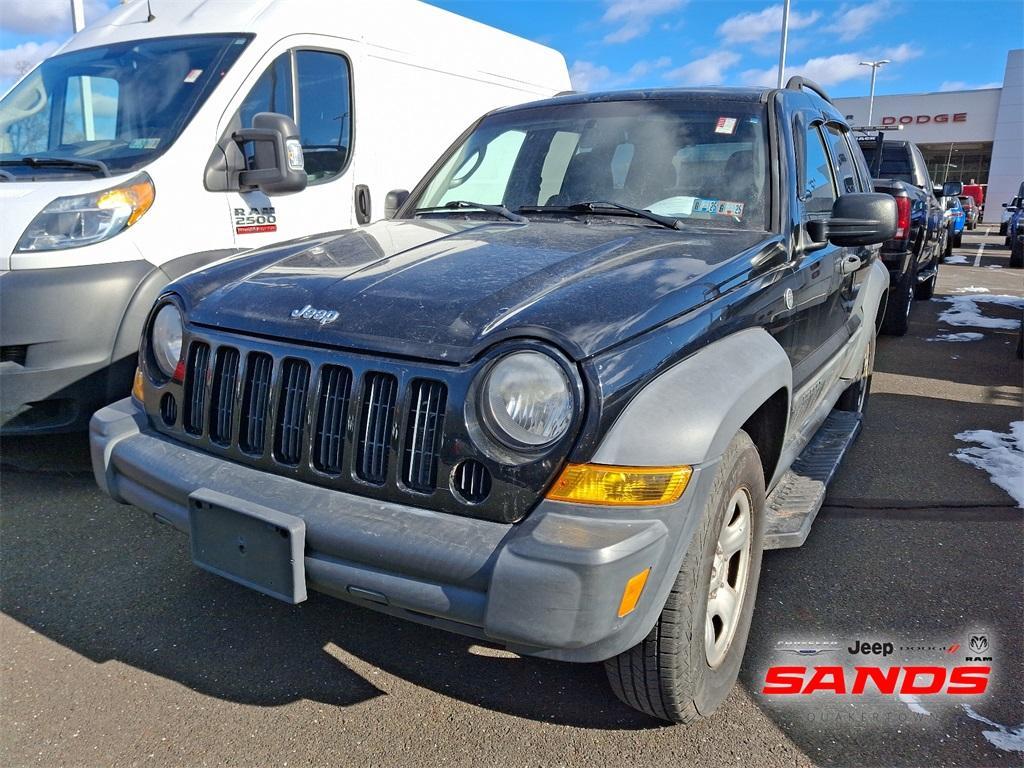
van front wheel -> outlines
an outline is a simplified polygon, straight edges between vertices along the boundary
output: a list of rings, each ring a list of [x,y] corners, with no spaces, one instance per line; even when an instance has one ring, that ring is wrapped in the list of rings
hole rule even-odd
[[[676,723],[688,723],[710,715],[722,703],[736,681],[745,648],[754,604],[763,548],[765,489],[763,471],[757,450],[747,433],[741,431],[732,441],[719,464],[711,493],[681,568],[657,623],[645,639],[635,646],[604,663],[612,690],[624,703],[651,716]]]

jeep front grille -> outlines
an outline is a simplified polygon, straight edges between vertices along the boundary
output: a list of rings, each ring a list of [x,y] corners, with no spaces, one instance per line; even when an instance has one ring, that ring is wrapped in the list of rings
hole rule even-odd
[[[266,420],[269,400],[273,362],[270,355],[258,352],[253,352],[248,355],[242,403],[240,448],[246,453],[258,456],[263,454],[265,444]]]
[[[415,380],[412,386],[412,397],[405,441],[403,479],[407,486],[419,491],[428,491],[435,487],[441,435],[446,404],[447,389],[440,382],[425,380]]]
[[[316,421],[316,429],[313,453],[313,464],[316,469],[325,473],[336,475],[341,473],[351,387],[351,372],[346,368],[334,365],[324,365],[321,371],[321,379]]]
[[[202,434],[204,425],[204,411],[210,353],[210,346],[201,342],[195,342],[190,346],[187,362],[187,372],[185,382],[185,397],[184,426],[186,431],[195,435]]]

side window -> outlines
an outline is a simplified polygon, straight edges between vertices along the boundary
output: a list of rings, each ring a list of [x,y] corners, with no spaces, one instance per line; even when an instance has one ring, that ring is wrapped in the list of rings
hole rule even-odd
[[[305,166],[310,182],[326,180],[339,174],[347,163],[351,142],[351,84],[347,59],[338,54],[321,51],[299,50],[296,54],[298,113],[297,123],[304,152]]]
[[[246,97],[238,111],[238,125],[249,127],[258,112],[276,112],[293,118],[299,129],[307,175],[311,183],[327,180],[339,174],[346,165],[351,147],[351,78],[347,59],[340,54],[313,50],[300,50],[279,55],[262,75]],[[292,95],[297,98],[298,110]]]
[[[917,175],[925,189],[931,189],[932,184],[926,163],[920,150],[916,145],[911,145],[911,151],[915,168],[915,175]]]
[[[856,166],[847,139],[847,132],[829,124],[826,128],[826,135],[835,166],[837,180],[840,195],[859,191]]]
[[[866,158],[858,142],[848,133],[846,137],[850,152],[855,164],[860,181],[862,191],[870,192],[873,191],[873,184]]]
[[[119,84],[115,79],[102,77],[77,75],[68,78],[66,82],[63,121],[61,128],[61,144],[74,144],[88,141],[111,140],[116,139]]]
[[[290,53],[285,53],[275,59],[252,88],[239,109],[238,115],[240,127],[247,128],[251,126],[253,117],[259,112],[276,112],[294,118],[294,111],[292,107],[292,74]]]
[[[836,197],[830,167],[830,163],[819,127],[815,124],[806,131],[804,145],[804,157],[802,187],[800,196],[805,206],[805,212],[813,214],[830,213]]]

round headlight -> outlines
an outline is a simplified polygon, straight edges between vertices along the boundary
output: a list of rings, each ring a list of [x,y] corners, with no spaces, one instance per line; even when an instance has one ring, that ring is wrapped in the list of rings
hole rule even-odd
[[[496,439],[512,448],[538,448],[549,445],[564,436],[571,423],[573,415],[573,398],[568,378],[560,366],[548,356],[538,352],[524,351],[509,354],[494,365],[485,382],[481,403],[485,422]]]
[[[162,373],[168,377],[172,377],[181,357],[183,329],[182,317],[178,309],[172,304],[165,304],[158,312],[153,322],[151,333],[151,350],[158,367]]]

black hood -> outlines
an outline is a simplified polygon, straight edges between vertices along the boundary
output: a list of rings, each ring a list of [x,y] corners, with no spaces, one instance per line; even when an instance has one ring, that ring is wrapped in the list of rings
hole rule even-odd
[[[588,357],[685,312],[715,297],[723,283],[750,269],[750,258],[770,240],[764,233],[721,231],[684,232],[607,218],[589,222],[557,218],[538,219],[527,224],[458,219],[385,221],[357,230],[262,249],[186,277],[172,288],[183,296],[191,323],[281,339],[461,363],[500,339],[527,336],[550,340],[576,359]]]

